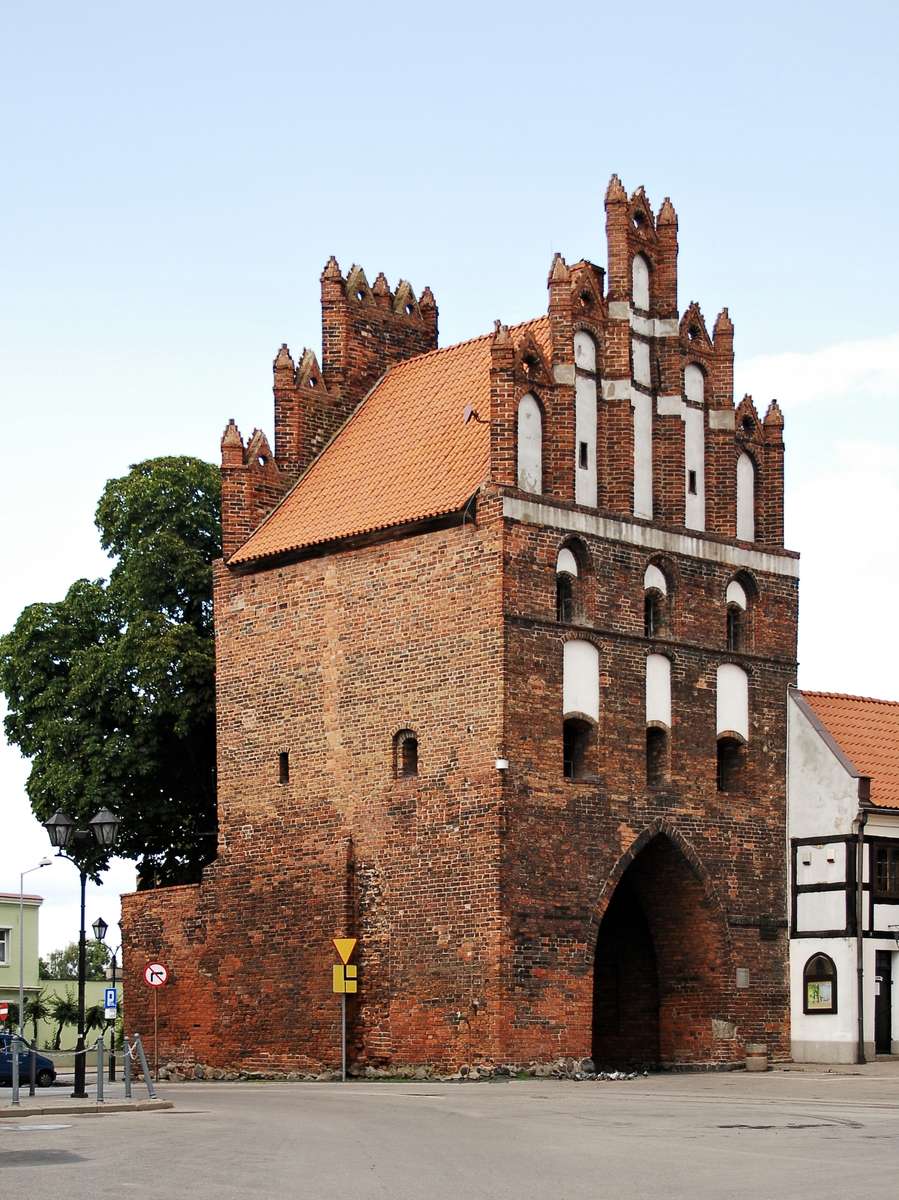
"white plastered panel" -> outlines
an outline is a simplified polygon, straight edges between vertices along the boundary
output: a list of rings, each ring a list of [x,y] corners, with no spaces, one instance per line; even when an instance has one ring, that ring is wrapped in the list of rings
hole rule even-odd
[[[567,573],[577,577],[578,569],[577,561],[572,551],[567,547],[563,547],[557,556],[556,573]]]
[[[636,308],[648,310],[650,306],[649,266],[645,258],[639,254],[634,257],[632,265],[632,285],[633,303]]]
[[[671,722],[671,662],[665,655],[651,654],[646,659],[646,723],[659,722],[670,728]]]
[[[659,591],[664,595],[667,595],[667,581],[664,574],[659,567],[651,563],[647,567],[644,573],[644,590],[655,589]]]
[[[535,398],[527,393],[519,403],[517,428],[518,438],[517,477],[518,486],[521,490],[537,494],[542,493],[542,420],[540,408]]]
[[[737,537],[742,540],[755,541],[755,470],[753,462],[749,455],[742,453],[737,462],[736,492],[737,496]]]
[[[631,394],[634,418],[634,516],[651,519],[653,515],[652,442],[652,397],[635,391]]]
[[[687,408],[685,416],[685,523],[687,527],[701,531],[705,529],[704,447],[705,439],[704,412],[702,408]],[[696,493],[692,494],[690,490],[690,471],[695,472]]]
[[[574,713],[581,713],[597,721],[599,716],[599,657],[597,649],[591,643],[580,640],[572,640],[564,643],[563,676],[563,715]]]
[[[748,602],[745,590],[741,584],[736,580],[731,580],[727,586],[726,593],[726,603],[729,605],[733,604],[745,611],[748,607]]]
[[[574,334],[574,350],[576,366],[582,370],[595,373],[596,367],[596,345],[592,336],[584,331],[580,330]]]
[[[684,377],[684,389],[687,400],[693,403],[704,404],[704,388],[705,378],[701,369],[694,364],[690,364],[685,368]]]
[[[733,663],[724,663],[717,668],[717,714],[716,731],[718,735],[727,732],[736,732],[748,741],[749,735],[748,692],[748,676],[742,668]]]
[[[801,932],[828,931],[845,929],[846,923],[846,904],[845,891],[836,891],[809,893],[800,893],[797,897],[797,929]]]
[[[576,379],[575,390],[575,498],[577,503],[595,507],[597,503],[597,459],[596,448],[597,426],[597,387],[595,378],[579,374]],[[581,443],[586,444],[586,466],[581,466]]]
[[[649,343],[633,337],[632,342],[633,371],[635,382],[648,387],[651,383]]]

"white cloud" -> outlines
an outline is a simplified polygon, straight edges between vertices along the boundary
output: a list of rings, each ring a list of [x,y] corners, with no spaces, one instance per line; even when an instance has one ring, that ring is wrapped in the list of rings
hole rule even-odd
[[[800,613],[800,684],[809,687],[899,700],[899,671],[890,633],[892,609],[899,591],[899,447],[849,439],[836,444],[837,454],[828,467],[806,478],[790,495],[790,543],[801,550]]]
[[[801,553],[800,602],[800,685],[812,688],[871,695],[887,699],[899,698],[899,665],[884,632],[894,598],[899,589],[899,333],[886,337],[841,343],[808,352],[757,357],[738,364],[736,396],[750,391],[762,413],[770,397],[778,396],[786,421],[786,543]]]
[[[854,404],[860,400],[899,396],[899,333],[885,337],[840,343],[809,352],[759,356],[735,362],[737,399],[746,393],[752,394],[762,412],[770,397],[776,397],[791,410],[813,402],[819,405],[835,401],[846,401]]]

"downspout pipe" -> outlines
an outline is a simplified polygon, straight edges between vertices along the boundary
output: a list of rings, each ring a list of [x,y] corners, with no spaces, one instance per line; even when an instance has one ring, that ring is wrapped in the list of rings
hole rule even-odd
[[[864,907],[863,903],[864,891],[864,833],[868,818],[868,811],[862,806],[869,800],[870,790],[870,781],[868,777],[860,776],[858,782],[859,803],[860,807],[854,822],[856,835],[856,879],[855,902],[857,992],[857,1064],[866,1064],[864,1033]]]

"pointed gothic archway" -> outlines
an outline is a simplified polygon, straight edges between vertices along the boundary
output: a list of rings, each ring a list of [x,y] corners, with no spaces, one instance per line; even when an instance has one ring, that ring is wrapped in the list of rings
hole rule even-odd
[[[592,1055],[598,1068],[710,1063],[729,1060],[735,1054],[735,1043],[726,1037],[727,995],[731,978],[729,946],[725,919],[685,842],[672,830],[658,825],[639,838],[613,874],[612,892],[599,925],[595,951]]]

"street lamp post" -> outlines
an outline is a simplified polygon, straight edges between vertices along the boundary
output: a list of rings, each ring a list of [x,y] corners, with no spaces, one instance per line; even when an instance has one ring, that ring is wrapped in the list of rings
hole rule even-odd
[[[57,848],[57,857],[65,858],[77,867],[80,877],[80,923],[78,965],[78,1024],[75,1059],[75,1077],[73,1098],[86,1098],[85,1027],[86,934],[85,929],[85,899],[87,878],[90,874],[92,851],[110,849],[114,844],[119,824],[117,816],[104,806],[88,823],[88,830],[77,829],[74,821],[59,809],[44,825],[53,846]],[[71,856],[62,852],[70,847],[73,852]]]
[[[19,999],[18,1022],[19,1034],[23,1039],[25,1035],[24,1002],[24,876],[51,864],[50,857],[45,857],[34,867],[20,873],[20,887],[18,933],[19,965]]]
[[[108,1078],[110,1082],[116,1082],[115,1029],[115,1017],[110,1023],[111,1028]],[[104,943],[109,927],[102,917],[98,917],[93,923],[92,928],[95,938],[99,942]],[[122,949],[121,944],[111,953],[111,981],[113,990],[116,990],[117,976],[117,955]]]

